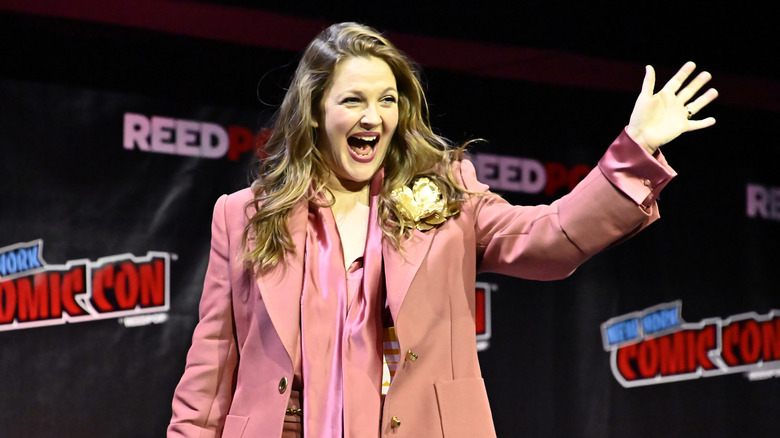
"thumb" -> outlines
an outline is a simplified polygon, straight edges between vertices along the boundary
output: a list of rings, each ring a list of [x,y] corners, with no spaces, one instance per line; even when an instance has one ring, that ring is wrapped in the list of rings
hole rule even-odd
[[[642,85],[641,94],[651,96],[654,94],[655,78],[655,73],[654,68],[650,65],[646,65],[646,71],[645,76]]]

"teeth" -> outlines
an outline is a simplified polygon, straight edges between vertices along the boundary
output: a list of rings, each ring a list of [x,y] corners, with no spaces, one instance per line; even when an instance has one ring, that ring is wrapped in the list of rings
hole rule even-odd
[[[364,137],[357,137],[360,139],[367,142],[371,142],[376,140],[377,136],[366,136]]]

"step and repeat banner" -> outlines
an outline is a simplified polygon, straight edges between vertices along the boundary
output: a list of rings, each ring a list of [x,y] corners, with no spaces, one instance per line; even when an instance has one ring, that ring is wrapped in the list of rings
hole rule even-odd
[[[162,437],[170,415],[170,403],[189,347],[208,258],[211,209],[218,196],[247,186],[267,135],[268,108],[210,104],[48,80],[0,77],[0,412],[0,437]],[[709,131],[689,134],[662,149],[679,176],[666,188],[660,201],[662,220],[632,239],[590,260],[568,279],[545,283],[488,275],[478,278],[477,346],[499,436],[570,437],[691,437],[778,436],[780,391],[780,148],[776,131],[778,114],[727,107],[716,102],[709,111],[719,122]],[[481,179],[511,202],[521,204],[548,203],[570,190],[593,166],[627,121],[634,95],[484,78],[438,70],[425,70],[434,126],[454,141],[484,138],[469,151]],[[270,62],[256,76],[279,67]],[[638,92],[643,71],[635,72]],[[214,80],[231,82],[227,73]]]

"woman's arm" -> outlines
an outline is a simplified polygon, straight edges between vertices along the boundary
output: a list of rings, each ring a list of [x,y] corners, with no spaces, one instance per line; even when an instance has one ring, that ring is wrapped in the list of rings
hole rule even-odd
[[[168,430],[168,438],[210,436],[221,431],[232,400],[234,381],[238,358],[236,346],[232,306],[228,236],[226,228],[225,205],[228,196],[224,195],[216,202],[212,224],[212,235],[210,256],[199,310],[200,320],[194,331],[192,345],[188,353],[185,371],[175,392],[172,405],[173,413]]]
[[[649,66],[628,125],[607,151],[595,169],[570,193],[548,206],[513,206],[493,194],[474,196],[468,201],[474,218],[480,271],[497,272],[530,279],[555,279],[567,276],[590,256],[629,237],[659,218],[656,201],[660,192],[676,174],[668,165],[658,148],[685,132],[712,126],[715,119],[691,120],[693,116],[717,97],[717,90],[711,89],[691,100],[710,79],[709,73],[704,72],[682,87],[696,65],[689,61],[654,95],[655,74],[653,68]],[[477,181],[473,166],[465,161],[459,168],[461,181],[468,190],[487,193],[487,187]]]
[[[529,279],[546,280],[564,278],[592,255],[641,230],[659,217],[655,199],[660,191],[676,175],[661,156],[652,157],[623,132],[608,149],[601,161],[571,192],[549,205],[526,206],[512,205],[488,190],[487,186],[477,181],[473,165],[467,161],[457,164],[456,174],[468,190],[485,193],[471,196],[461,211],[473,217],[478,256],[478,271],[493,272]]]

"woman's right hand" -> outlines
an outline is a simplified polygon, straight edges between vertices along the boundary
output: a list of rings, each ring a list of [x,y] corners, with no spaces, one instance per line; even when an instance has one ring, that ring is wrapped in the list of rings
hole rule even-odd
[[[687,62],[658,92],[654,94],[655,72],[652,66],[648,65],[640,94],[637,99],[626,131],[634,140],[653,155],[659,147],[671,141],[683,133],[712,126],[715,122],[713,116],[698,120],[691,118],[718,97],[718,92],[712,87],[692,101],[691,100],[712,77],[708,72],[701,72],[683,88],[680,89],[697,66],[692,62]]]

